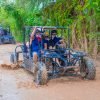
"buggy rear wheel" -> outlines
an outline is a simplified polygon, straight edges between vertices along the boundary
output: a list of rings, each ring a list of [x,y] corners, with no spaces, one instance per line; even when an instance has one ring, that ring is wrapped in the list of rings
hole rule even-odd
[[[34,79],[36,83],[42,85],[47,84],[48,77],[47,72],[46,65],[42,62],[38,62],[37,64],[37,68],[38,67],[36,72],[34,74],[35,79]]]
[[[82,59],[84,60],[81,61],[80,71],[82,79],[83,78],[89,79],[90,80],[94,80],[96,75],[96,70],[94,66],[93,62],[90,58],[86,57]]]

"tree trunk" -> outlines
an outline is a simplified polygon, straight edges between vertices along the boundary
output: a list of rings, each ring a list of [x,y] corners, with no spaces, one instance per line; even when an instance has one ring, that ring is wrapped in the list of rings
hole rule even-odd
[[[77,42],[76,33],[76,23],[74,23],[72,29],[72,46],[75,50],[76,49],[78,48],[79,50],[78,40]]]

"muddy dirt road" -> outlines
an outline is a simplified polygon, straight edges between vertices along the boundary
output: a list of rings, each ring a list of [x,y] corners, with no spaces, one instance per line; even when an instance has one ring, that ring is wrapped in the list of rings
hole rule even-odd
[[[43,86],[36,88],[34,84],[32,78],[33,80],[33,75],[30,73],[21,68],[14,70],[4,68],[0,67],[0,100],[100,100],[100,61],[98,61],[96,62],[97,66],[96,68],[97,70],[96,80],[92,81],[84,80],[82,80],[78,77],[62,77],[58,79],[54,79],[50,81],[49,80],[48,86]],[[0,45],[0,63],[9,63],[9,53],[13,51],[15,46],[13,45]]]

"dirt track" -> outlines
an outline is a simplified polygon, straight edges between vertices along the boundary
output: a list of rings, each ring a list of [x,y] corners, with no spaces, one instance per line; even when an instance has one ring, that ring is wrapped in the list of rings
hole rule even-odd
[[[98,61],[96,61],[96,67],[97,71],[96,80],[92,81],[84,80],[82,80],[78,77],[62,77],[58,79],[54,79],[50,81],[49,80],[48,86],[42,86],[38,88],[36,88],[34,84],[32,78],[33,80],[33,75],[30,73],[21,68],[20,68],[16,70],[12,70],[0,67],[0,100],[100,100],[100,60]],[[0,45],[0,63],[9,63],[9,53],[13,51],[15,46],[13,45]]]

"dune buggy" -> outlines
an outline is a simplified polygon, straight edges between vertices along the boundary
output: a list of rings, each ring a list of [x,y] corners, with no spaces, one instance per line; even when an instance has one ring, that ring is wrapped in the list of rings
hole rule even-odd
[[[31,53],[31,48],[29,44],[29,49],[25,49],[27,48],[26,43],[26,41],[29,41],[30,43],[29,35],[30,37],[29,31],[32,28],[34,28],[34,26],[28,26],[24,28],[24,33],[23,31],[24,37],[23,44],[16,47],[14,53],[11,54],[11,62],[14,64],[18,64],[19,60],[19,54],[22,53],[23,57],[21,66],[27,70],[28,70],[36,75],[36,79],[39,83],[40,84],[46,84],[49,79],[59,77],[63,75],[65,75],[70,72],[70,73],[74,73],[79,72],[80,75],[82,79],[86,78],[90,80],[91,80],[95,79],[96,71],[93,62],[88,56],[85,52],[77,51],[71,48],[70,47],[70,39],[69,28],[60,27],[50,26],[38,26],[36,27],[41,29],[41,35],[43,35],[45,31],[47,31],[48,29],[50,39],[51,37],[51,30],[57,30],[57,31],[62,34],[57,34],[62,38],[64,37],[62,37],[65,31],[66,32],[68,33],[68,38],[67,47],[65,48],[60,47],[59,43],[56,43],[55,47],[57,48],[53,49],[46,49],[48,50],[42,49],[40,46],[40,51],[43,51],[40,54],[38,61],[38,62],[36,65],[33,61]],[[18,48],[21,48],[21,51],[18,51]],[[59,60],[59,65],[58,63]],[[42,43],[42,40],[41,41]]]
[[[16,43],[15,40],[10,31],[10,29],[11,28],[7,27],[6,28],[0,27],[0,44],[7,44],[5,43],[15,44]]]

